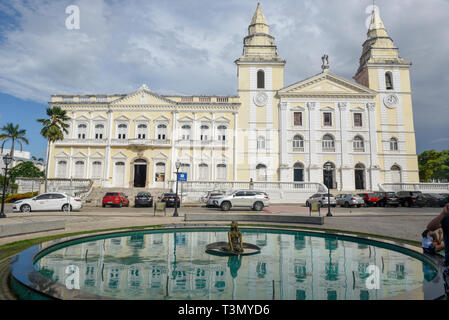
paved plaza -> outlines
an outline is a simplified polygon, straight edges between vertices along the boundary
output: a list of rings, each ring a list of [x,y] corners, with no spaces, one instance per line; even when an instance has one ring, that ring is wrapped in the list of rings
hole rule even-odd
[[[65,220],[65,229],[7,237],[0,237],[0,245],[16,241],[44,236],[84,231],[140,226],[179,224],[193,224],[184,221],[184,214],[210,213],[219,215],[245,213],[243,214],[292,215],[309,216],[308,208],[296,205],[274,205],[265,209],[263,213],[257,213],[253,211],[233,210],[228,213],[223,212],[218,209],[201,207],[183,207],[179,209],[179,217],[173,217],[173,208],[168,208],[165,217],[163,211],[154,215],[153,208],[113,208],[85,207],[81,211],[68,213],[58,212],[34,212],[26,214],[20,213],[12,213],[11,205],[7,205],[6,210],[7,219],[0,219],[0,225],[30,222],[55,221]],[[318,228],[341,230],[373,234],[416,241],[420,241],[420,235],[430,220],[441,212],[442,208],[377,208],[358,208],[354,209],[342,208],[330,208],[334,217],[325,217],[323,225]],[[194,224],[223,224],[224,222],[208,221]],[[323,208],[321,212],[322,217],[327,214],[327,208]],[[304,225],[296,225],[315,228],[318,226]],[[318,212],[312,214],[318,217]],[[245,224],[251,223],[241,222]]]

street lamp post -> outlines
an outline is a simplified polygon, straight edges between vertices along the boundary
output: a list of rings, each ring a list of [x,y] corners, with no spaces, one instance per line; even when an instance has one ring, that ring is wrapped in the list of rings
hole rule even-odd
[[[177,217],[179,216],[178,211],[178,180],[179,170],[181,166],[181,164],[178,160],[175,164],[176,168],[176,193],[175,204],[175,208],[174,212],[173,217]]]
[[[5,165],[5,174],[3,184],[3,192],[1,208],[0,214],[0,218],[6,218],[6,216],[4,212],[4,207],[6,194],[7,180],[8,167],[12,160],[12,157],[8,154],[3,157],[3,161]]]
[[[331,207],[330,198],[330,192],[331,188],[330,183],[330,177],[332,169],[332,166],[329,162],[325,164],[325,169],[327,174],[327,178],[328,196],[328,210],[327,217],[331,217],[333,216],[331,212],[330,205]]]

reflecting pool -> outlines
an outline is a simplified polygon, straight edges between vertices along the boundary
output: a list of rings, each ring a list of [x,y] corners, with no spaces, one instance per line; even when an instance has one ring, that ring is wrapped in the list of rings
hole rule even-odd
[[[261,253],[252,256],[234,257],[213,256],[205,252],[206,245],[213,242],[227,241],[227,229],[206,230],[152,231],[123,234],[69,243],[58,247],[38,259],[34,267],[43,275],[68,287],[99,295],[120,299],[232,300],[269,300],[273,299],[292,300],[372,300],[388,298],[418,288],[435,277],[437,272],[432,265],[387,246],[383,247],[371,245],[368,241],[364,243],[338,239],[328,235],[319,235],[297,232],[241,229],[244,241],[261,247]]]

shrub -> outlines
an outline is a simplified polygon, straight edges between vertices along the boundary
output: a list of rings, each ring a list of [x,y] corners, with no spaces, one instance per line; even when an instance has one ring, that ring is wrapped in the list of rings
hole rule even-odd
[[[11,194],[7,196],[6,195],[5,202],[8,203],[12,203],[18,200],[20,200],[32,198],[38,195],[38,192],[32,192],[34,193],[28,192],[30,193],[20,194]]]

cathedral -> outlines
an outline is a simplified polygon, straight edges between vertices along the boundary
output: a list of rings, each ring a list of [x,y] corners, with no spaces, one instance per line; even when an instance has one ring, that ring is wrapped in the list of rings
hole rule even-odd
[[[168,181],[175,180],[175,162],[181,163],[179,171],[187,174],[188,181],[279,182],[309,182],[322,183],[334,190],[345,191],[367,190],[376,191],[381,183],[418,183],[419,178],[413,117],[410,72],[411,64],[399,56],[399,50],[390,37],[377,10],[373,12],[366,40],[363,46],[360,63],[352,81],[331,73],[327,54],[322,57],[321,72],[308,78],[289,85],[284,85],[284,69],[287,62],[278,55],[276,43],[259,3],[243,40],[243,55],[235,61],[237,69],[238,93],[234,96],[182,96],[157,94],[144,84],[137,91],[126,94],[68,95],[52,95],[49,105],[64,108],[70,118],[70,128],[64,139],[51,145],[49,164],[49,178],[92,179],[95,186],[109,188],[166,188]]]

